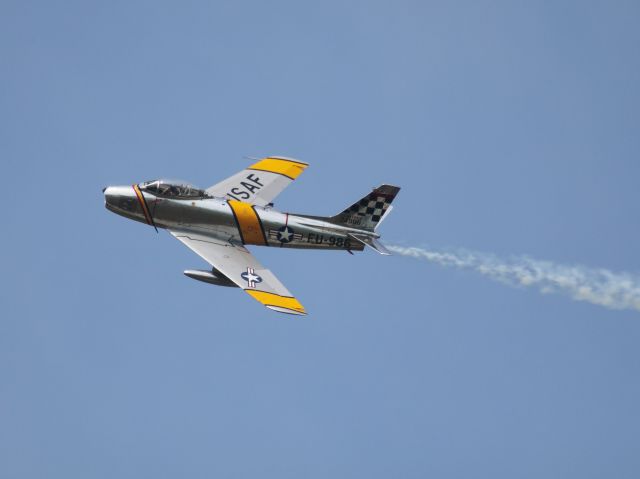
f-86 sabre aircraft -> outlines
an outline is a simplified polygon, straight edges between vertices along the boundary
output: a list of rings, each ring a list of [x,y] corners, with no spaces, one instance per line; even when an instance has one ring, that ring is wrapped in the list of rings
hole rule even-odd
[[[384,255],[391,254],[378,240],[376,229],[392,210],[391,203],[399,191],[399,187],[383,184],[335,216],[329,217],[284,213],[273,208],[273,199],[306,169],[309,164],[288,158],[271,156],[260,160],[244,170],[203,191],[183,181],[155,180],[129,186],[110,186],[103,189],[106,209],[127,218],[145,223],[157,229],[164,228],[211,265],[211,270],[185,270],[184,274],[194,279],[216,285],[239,287],[268,308],[279,312],[300,315],[306,314],[304,307],[272,273],[258,262],[244,245],[255,245],[272,247],[361,251],[367,246]]]

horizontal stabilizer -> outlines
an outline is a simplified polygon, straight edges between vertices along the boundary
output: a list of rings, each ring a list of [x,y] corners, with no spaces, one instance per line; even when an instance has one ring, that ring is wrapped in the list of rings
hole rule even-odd
[[[391,255],[391,253],[382,243],[372,236],[356,234],[351,234],[350,232],[349,236],[359,242],[373,249],[380,254],[385,255]]]

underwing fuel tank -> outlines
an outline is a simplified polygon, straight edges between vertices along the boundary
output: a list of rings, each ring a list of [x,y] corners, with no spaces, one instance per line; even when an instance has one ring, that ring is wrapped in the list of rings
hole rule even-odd
[[[185,270],[184,274],[189,277],[196,280],[219,286],[232,287],[238,287],[237,285],[217,271],[218,275],[214,274],[214,272],[205,270]]]

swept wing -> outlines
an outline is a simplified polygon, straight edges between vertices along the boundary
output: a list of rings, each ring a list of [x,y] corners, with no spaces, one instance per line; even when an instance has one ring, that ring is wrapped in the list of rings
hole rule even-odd
[[[289,158],[273,156],[261,159],[244,170],[212,186],[205,191],[211,195],[241,201],[262,206],[268,204],[307,168],[308,164]]]
[[[265,268],[258,261],[246,248],[240,245],[236,245],[200,234],[175,230],[169,230],[171,234],[192,250],[255,299],[270,309],[280,312],[299,315],[306,314],[304,307],[298,301],[275,276],[271,271]]]

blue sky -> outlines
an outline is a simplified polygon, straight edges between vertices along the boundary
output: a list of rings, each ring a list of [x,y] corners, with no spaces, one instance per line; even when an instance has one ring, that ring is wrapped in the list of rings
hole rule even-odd
[[[381,228],[385,240],[440,247],[463,247],[504,256],[521,253],[556,262],[639,272],[640,72],[637,2],[30,2],[5,1],[0,4],[0,152],[4,181],[0,341],[0,477],[211,477],[601,477],[636,478],[640,472],[637,438],[640,427],[640,316],[524,289],[511,289],[478,275],[395,256],[255,249],[256,256],[277,274],[312,314],[303,320],[284,318],[261,307],[237,290],[208,286],[183,277],[182,270],[204,266],[201,260],[167,234],[110,214],[104,209],[101,188],[164,176],[184,178],[205,187],[245,167],[243,156],[286,155],[309,162],[311,166],[275,203],[281,210],[333,215],[382,181],[403,186],[393,213]]]

